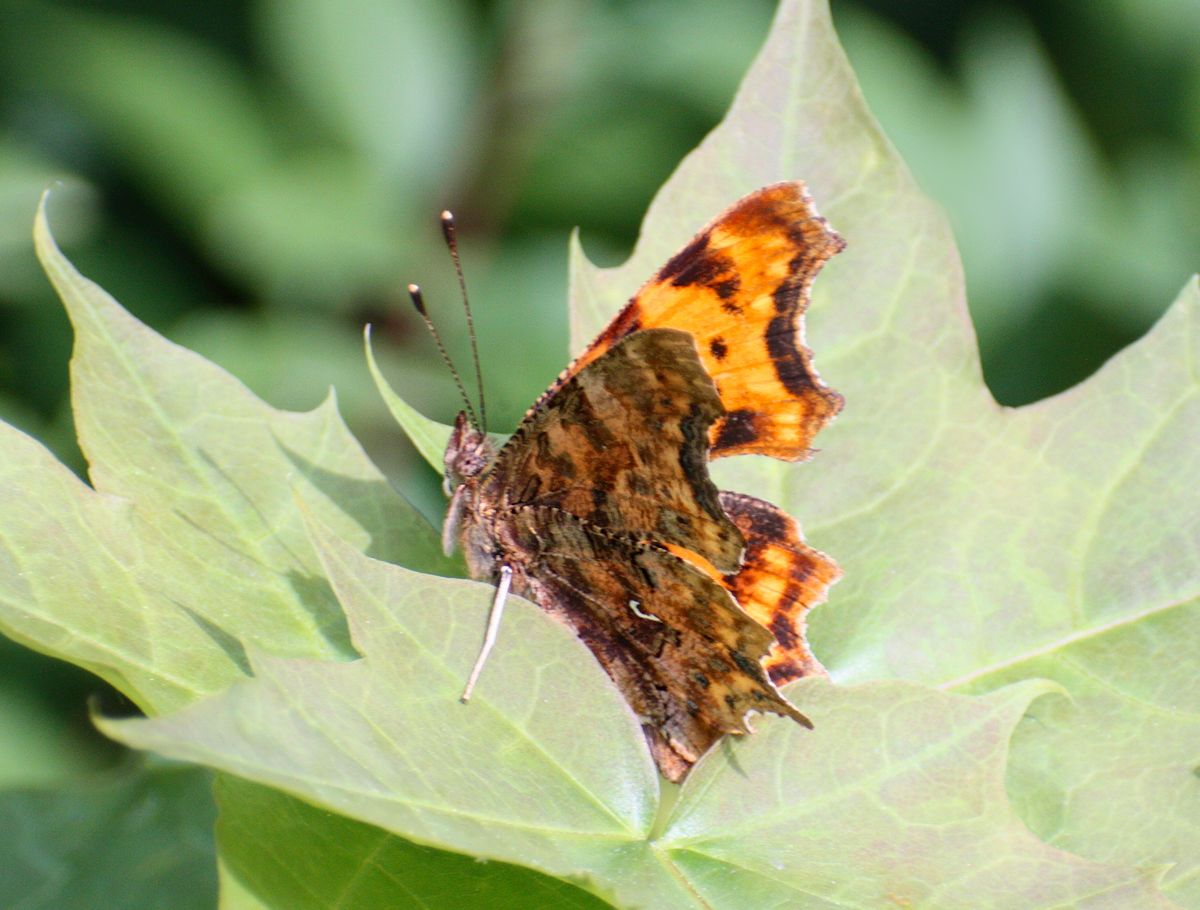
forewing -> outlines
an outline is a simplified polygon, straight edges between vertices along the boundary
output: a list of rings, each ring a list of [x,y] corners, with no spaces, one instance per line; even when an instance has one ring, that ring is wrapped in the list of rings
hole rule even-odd
[[[842,397],[822,384],[804,344],[803,314],[809,302],[809,287],[825,261],[845,247],[842,239],[816,211],[800,181],[772,185],[746,196],[708,225],[649,281],[605,330],[566,371],[564,378],[579,372],[620,339],[640,329],[670,326],[693,333],[702,363],[714,381],[726,412],[711,429],[712,457],[752,453],[795,461],[808,456],[812,438],[842,407]]]
[[[708,430],[723,411],[712,382],[701,365],[692,336],[676,330],[661,329],[630,334],[562,384],[530,412],[498,456],[483,484],[482,499],[505,508],[527,506],[566,511],[599,529],[635,539],[672,543],[702,555],[724,572],[738,568],[743,547],[741,536],[720,505],[717,491],[707,472]]]
[[[772,634],[738,607],[728,591],[684,561],[657,546],[590,526],[587,522],[557,509],[527,506],[514,511],[505,525],[515,537],[508,545],[515,556],[518,584],[549,612],[570,625],[598,659],[643,722],[654,758],[666,777],[676,780],[725,733],[745,733],[747,711],[768,711],[809,722],[777,692],[760,663],[773,643]]]

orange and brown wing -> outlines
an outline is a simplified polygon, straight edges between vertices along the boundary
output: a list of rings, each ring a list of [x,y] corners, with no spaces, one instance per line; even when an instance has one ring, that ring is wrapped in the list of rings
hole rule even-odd
[[[720,495],[721,505],[742,534],[746,544],[745,558],[739,571],[720,580],[749,615],[770,630],[776,640],[764,665],[774,683],[780,685],[802,677],[828,675],[809,649],[806,637],[806,614],[815,605],[824,602],[829,588],[842,574],[830,557],[805,544],[797,521],[774,505],[751,496],[723,491]]]
[[[806,636],[806,617],[808,610],[825,601],[829,587],[841,577],[841,571],[833,560],[805,543],[798,522],[771,503],[744,494],[721,491],[720,500],[723,509],[741,533],[746,548],[741,566],[733,572],[725,573],[695,553],[671,543],[665,545],[669,552],[692,565],[731,593],[745,613],[769,630],[775,640],[763,664],[773,682],[780,685],[802,677],[827,675],[824,668],[810,651]]]
[[[494,518],[489,549],[514,571],[513,586],[572,627],[601,663],[642,721],[654,758],[665,775],[675,781],[724,734],[749,732],[744,718],[749,710],[767,711],[808,721],[777,692],[762,664],[775,644],[773,633],[737,605],[723,574],[743,571],[744,538],[707,472],[708,429],[723,412],[712,382],[700,364],[691,335],[671,328],[632,333],[561,385],[554,396],[529,414],[481,480],[480,495]]]
[[[765,187],[739,201],[706,227],[647,283],[604,331],[566,371],[564,379],[576,373],[626,335],[645,328],[675,328],[693,334],[702,363],[715,384],[726,413],[710,430],[711,457],[753,453],[794,461],[808,456],[812,438],[842,407],[842,397],[822,384],[804,344],[803,318],[812,281],[824,262],[844,247],[844,241],[816,211],[801,182],[788,182]]]
[[[514,585],[574,629],[600,662],[642,722],[653,757],[665,777],[676,782],[722,735],[750,733],[745,717],[749,711],[772,712],[811,726],[810,722],[778,692],[761,664],[773,644],[771,633],[739,608],[725,588],[681,559],[655,545],[608,532],[562,510],[527,507],[513,513],[510,531],[517,539]]]
[[[728,573],[739,567],[744,545],[740,534],[724,512],[707,467],[708,429],[723,412],[712,382],[700,364],[691,336],[679,330],[661,329],[636,333],[612,346],[604,355],[557,387],[555,394],[534,407],[499,453],[481,485],[481,498],[504,508],[520,507],[564,511],[609,532],[686,548]]]

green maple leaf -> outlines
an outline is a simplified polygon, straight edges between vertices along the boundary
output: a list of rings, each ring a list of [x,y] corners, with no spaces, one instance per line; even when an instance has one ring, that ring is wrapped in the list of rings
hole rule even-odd
[[[683,164],[650,209],[637,251],[624,267],[599,273],[573,254],[572,313],[577,348],[667,256],[728,202],[765,183],[800,177],[850,246],[819,278],[807,333],[823,375],[849,402],[812,462],[798,466],[741,458],[716,465],[718,484],[773,499],[801,519],[812,542],[838,559],[847,575],[811,621],[815,649],[840,685],[805,682],[787,692],[817,723],[811,733],[772,716],[758,720],[756,735],[721,744],[665,804],[634,717],[579,642],[518,599],[472,706],[455,702],[491,600],[487,586],[425,574],[454,571],[438,554],[436,535],[372,468],[329,405],[303,416],[273,411],[213,366],[153,335],[67,264],[40,224],[39,252],[77,327],[72,394],[93,488],[79,482],[28,437],[0,426],[1,518],[0,627],[22,642],[95,670],[156,718],[102,724],[116,738],[232,772],[346,816],[333,818],[264,788],[229,780],[218,789],[227,906],[389,905],[462,906],[462,894],[439,893],[437,869],[476,890],[477,906],[594,905],[572,882],[621,906],[987,907],[1114,906],[1200,905],[1200,817],[1197,596],[1200,586],[1200,448],[1195,351],[1200,294],[1194,281],[1152,333],[1075,390],[1026,409],[999,409],[982,384],[957,258],[943,218],[919,192],[864,108],[821,2],[786,2],[725,123]],[[296,858],[314,843],[338,844],[320,870],[254,853],[255,839]],[[465,869],[456,852],[529,867]],[[430,453],[440,431],[423,424]]]

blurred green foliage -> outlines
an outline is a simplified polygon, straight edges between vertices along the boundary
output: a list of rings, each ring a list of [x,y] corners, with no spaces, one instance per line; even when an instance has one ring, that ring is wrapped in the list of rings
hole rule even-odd
[[[154,0],[0,0],[0,417],[41,438],[81,472],[67,404],[68,324],[33,256],[29,232],[38,195],[52,184],[54,232],[73,261],[149,325],[227,368],[274,405],[307,410],[334,385],[346,420],[380,464],[432,517],[441,509],[436,480],[411,453],[374,390],[362,358],[361,325],[376,323],[376,351],[392,383],[425,412],[446,421],[458,407],[454,389],[402,296],[407,281],[419,281],[458,361],[468,356],[454,281],[435,221],[442,207],[457,211],[494,428],[505,431],[566,361],[566,237],[577,224],[593,259],[615,263],[630,248],[642,213],[659,184],[723,113],[770,23],[770,0],[625,0],[260,0],[186,5]],[[870,104],[926,190],[947,208],[959,239],[988,382],[1002,403],[1023,404],[1071,386],[1148,328],[1200,261],[1200,9],[1195,0],[1068,0],[1009,2],[833,0],[835,17]],[[0,757],[9,787],[70,778],[116,754],[88,734],[81,696],[100,685],[6,643],[0,649]]]
[[[212,776],[205,770],[168,763],[147,756],[134,756],[113,769],[53,788],[31,786],[5,788],[0,803],[0,831],[4,832],[5,866],[0,878],[0,906],[14,910],[86,910],[105,907],[204,910],[216,906],[216,851],[211,833],[217,817],[211,798]]]

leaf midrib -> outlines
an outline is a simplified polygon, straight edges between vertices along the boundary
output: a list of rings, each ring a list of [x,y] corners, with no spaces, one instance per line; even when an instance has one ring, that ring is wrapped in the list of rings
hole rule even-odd
[[[1135,614],[1123,616],[1110,622],[1095,626],[1053,639],[1039,647],[1022,652],[1006,660],[993,663],[961,676],[938,683],[932,683],[939,689],[950,691],[967,686],[994,673],[1000,673],[1014,668],[1025,662],[1049,655],[1059,650],[1112,632],[1177,608],[1185,608],[1195,603],[1196,598],[1182,600],[1172,600]]]

